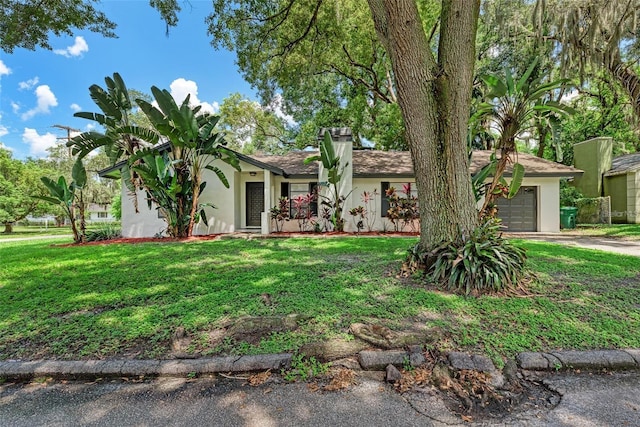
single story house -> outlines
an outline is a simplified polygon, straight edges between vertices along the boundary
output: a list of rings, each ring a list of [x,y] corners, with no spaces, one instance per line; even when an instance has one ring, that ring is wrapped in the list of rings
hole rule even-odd
[[[592,198],[606,196],[610,196],[611,208],[611,221],[617,223],[640,223],[640,153],[627,154],[613,158],[613,139],[608,137],[601,137],[585,141],[574,145],[574,165],[584,171],[584,175],[575,177],[574,183],[584,196]]]
[[[87,224],[110,223],[118,220],[111,214],[111,204],[90,203],[86,205],[85,214],[85,220]],[[56,216],[49,214],[46,215],[37,217],[30,215],[25,218],[29,223],[41,225],[56,225]],[[62,222],[66,225],[70,224],[68,218],[64,218]]]
[[[326,173],[319,162],[304,164],[306,158],[317,153],[312,151],[295,151],[282,156],[237,154],[241,167],[241,172],[220,161],[217,166],[224,172],[231,186],[226,189],[208,169],[203,178],[208,184],[201,196],[201,201],[214,204],[216,208],[207,211],[209,226],[199,223],[194,228],[194,235],[201,235],[239,231],[253,231],[268,234],[274,231],[274,223],[270,217],[270,209],[278,204],[280,197],[287,197],[291,200],[300,195],[308,194],[319,182],[326,182]],[[409,152],[365,150],[353,150],[350,138],[334,138],[334,146],[342,164],[347,164],[341,183],[341,195],[349,195],[344,204],[345,231],[356,231],[356,227],[347,211],[362,204],[362,193],[377,190],[378,195],[374,205],[375,221],[372,227],[376,230],[392,230],[386,218],[386,205],[385,190],[390,187],[401,189],[404,183],[415,183],[412,159]],[[519,154],[518,161],[525,166],[525,176],[521,190],[514,199],[499,201],[500,214],[509,231],[524,231],[559,232],[559,179],[565,177],[573,177],[581,172],[577,169],[545,160],[526,154]],[[126,237],[150,237],[162,233],[166,227],[156,208],[148,209],[144,199],[144,192],[138,191],[139,213],[135,213],[133,204],[123,184],[122,205],[122,234]],[[489,162],[491,151],[474,151],[470,171],[472,175]],[[101,171],[101,176],[115,178],[119,176],[117,166]],[[298,226],[295,220],[285,223],[285,231],[298,231]]]

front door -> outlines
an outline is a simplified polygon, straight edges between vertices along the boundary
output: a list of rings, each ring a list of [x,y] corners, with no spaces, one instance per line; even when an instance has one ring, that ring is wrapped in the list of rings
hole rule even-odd
[[[246,182],[246,227],[261,227],[261,215],[264,209],[264,183],[260,182]]]

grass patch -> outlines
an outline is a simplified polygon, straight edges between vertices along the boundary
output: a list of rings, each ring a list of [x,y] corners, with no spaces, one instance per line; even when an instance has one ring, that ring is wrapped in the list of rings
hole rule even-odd
[[[0,231],[0,240],[3,240],[16,238],[39,237],[51,237],[67,235],[72,237],[72,231],[70,226],[66,226],[56,227],[54,224],[47,227],[41,226],[13,226],[13,232],[8,234]],[[105,227],[120,228],[120,223],[94,223],[86,226],[87,232],[103,230]],[[3,226],[0,230],[4,230]]]
[[[232,240],[171,243],[118,244],[91,246],[52,246],[50,241],[6,242],[0,245],[0,307],[4,307],[0,325],[0,359],[126,357],[161,357],[168,354],[172,332],[181,325],[194,340],[193,349],[210,354],[232,352],[245,354],[294,350],[309,341],[347,335],[349,324],[356,322],[375,322],[399,330],[405,323],[417,321],[444,329],[447,349],[484,351],[497,358],[525,350],[640,347],[640,265],[637,258],[532,241],[515,241],[528,250],[531,268],[539,274],[530,297],[492,297],[470,298],[446,294],[394,277],[414,238],[360,238],[316,239],[282,239]],[[257,344],[226,342],[208,349],[205,335],[223,322],[247,315],[286,315],[300,312],[311,317],[298,331],[272,334]],[[270,295],[270,304],[264,304],[263,294]]]
[[[54,226],[45,227],[35,226],[13,226],[13,233],[8,233],[0,232],[0,240],[16,238],[51,236],[72,235],[71,227],[67,226],[58,227]]]

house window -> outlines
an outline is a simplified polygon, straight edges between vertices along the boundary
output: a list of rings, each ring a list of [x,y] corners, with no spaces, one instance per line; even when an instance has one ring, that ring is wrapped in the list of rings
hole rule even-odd
[[[97,218],[101,219],[105,219],[108,218],[108,213],[106,212],[97,212]]]
[[[283,182],[281,185],[281,197],[288,197],[289,201],[290,217],[295,218],[297,214],[306,215],[306,214],[310,208],[312,215],[317,216],[318,212],[317,189],[317,182],[301,183],[295,183]],[[299,197],[306,198],[310,195],[317,195],[310,202],[303,203],[299,208],[294,200]]]
[[[401,198],[407,198],[410,194],[413,198],[417,198],[417,188],[415,182],[381,182],[381,216],[385,218],[390,207],[388,199],[387,192],[390,188],[394,188],[397,195]]]

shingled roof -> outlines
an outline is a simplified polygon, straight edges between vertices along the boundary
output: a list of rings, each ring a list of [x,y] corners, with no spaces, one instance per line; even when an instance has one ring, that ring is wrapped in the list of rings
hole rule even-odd
[[[640,170],[640,153],[635,153],[616,157],[618,158],[613,159],[611,169],[605,173],[605,176],[612,176],[624,174]]]
[[[405,151],[354,150],[353,155],[353,177],[383,177],[387,176],[410,177],[414,176],[413,164],[410,153]],[[280,156],[270,156],[254,155],[248,156],[258,161],[283,170],[286,175],[291,178],[317,176],[318,172],[318,163],[314,162],[304,165],[304,159],[317,154],[317,151],[299,151]],[[555,176],[570,177],[582,173],[579,169],[539,158],[530,154],[520,153],[516,160],[524,166],[526,176]],[[484,166],[488,164],[492,150],[473,151],[470,173],[475,174]],[[505,173],[506,177],[511,174],[512,169],[509,164]]]

